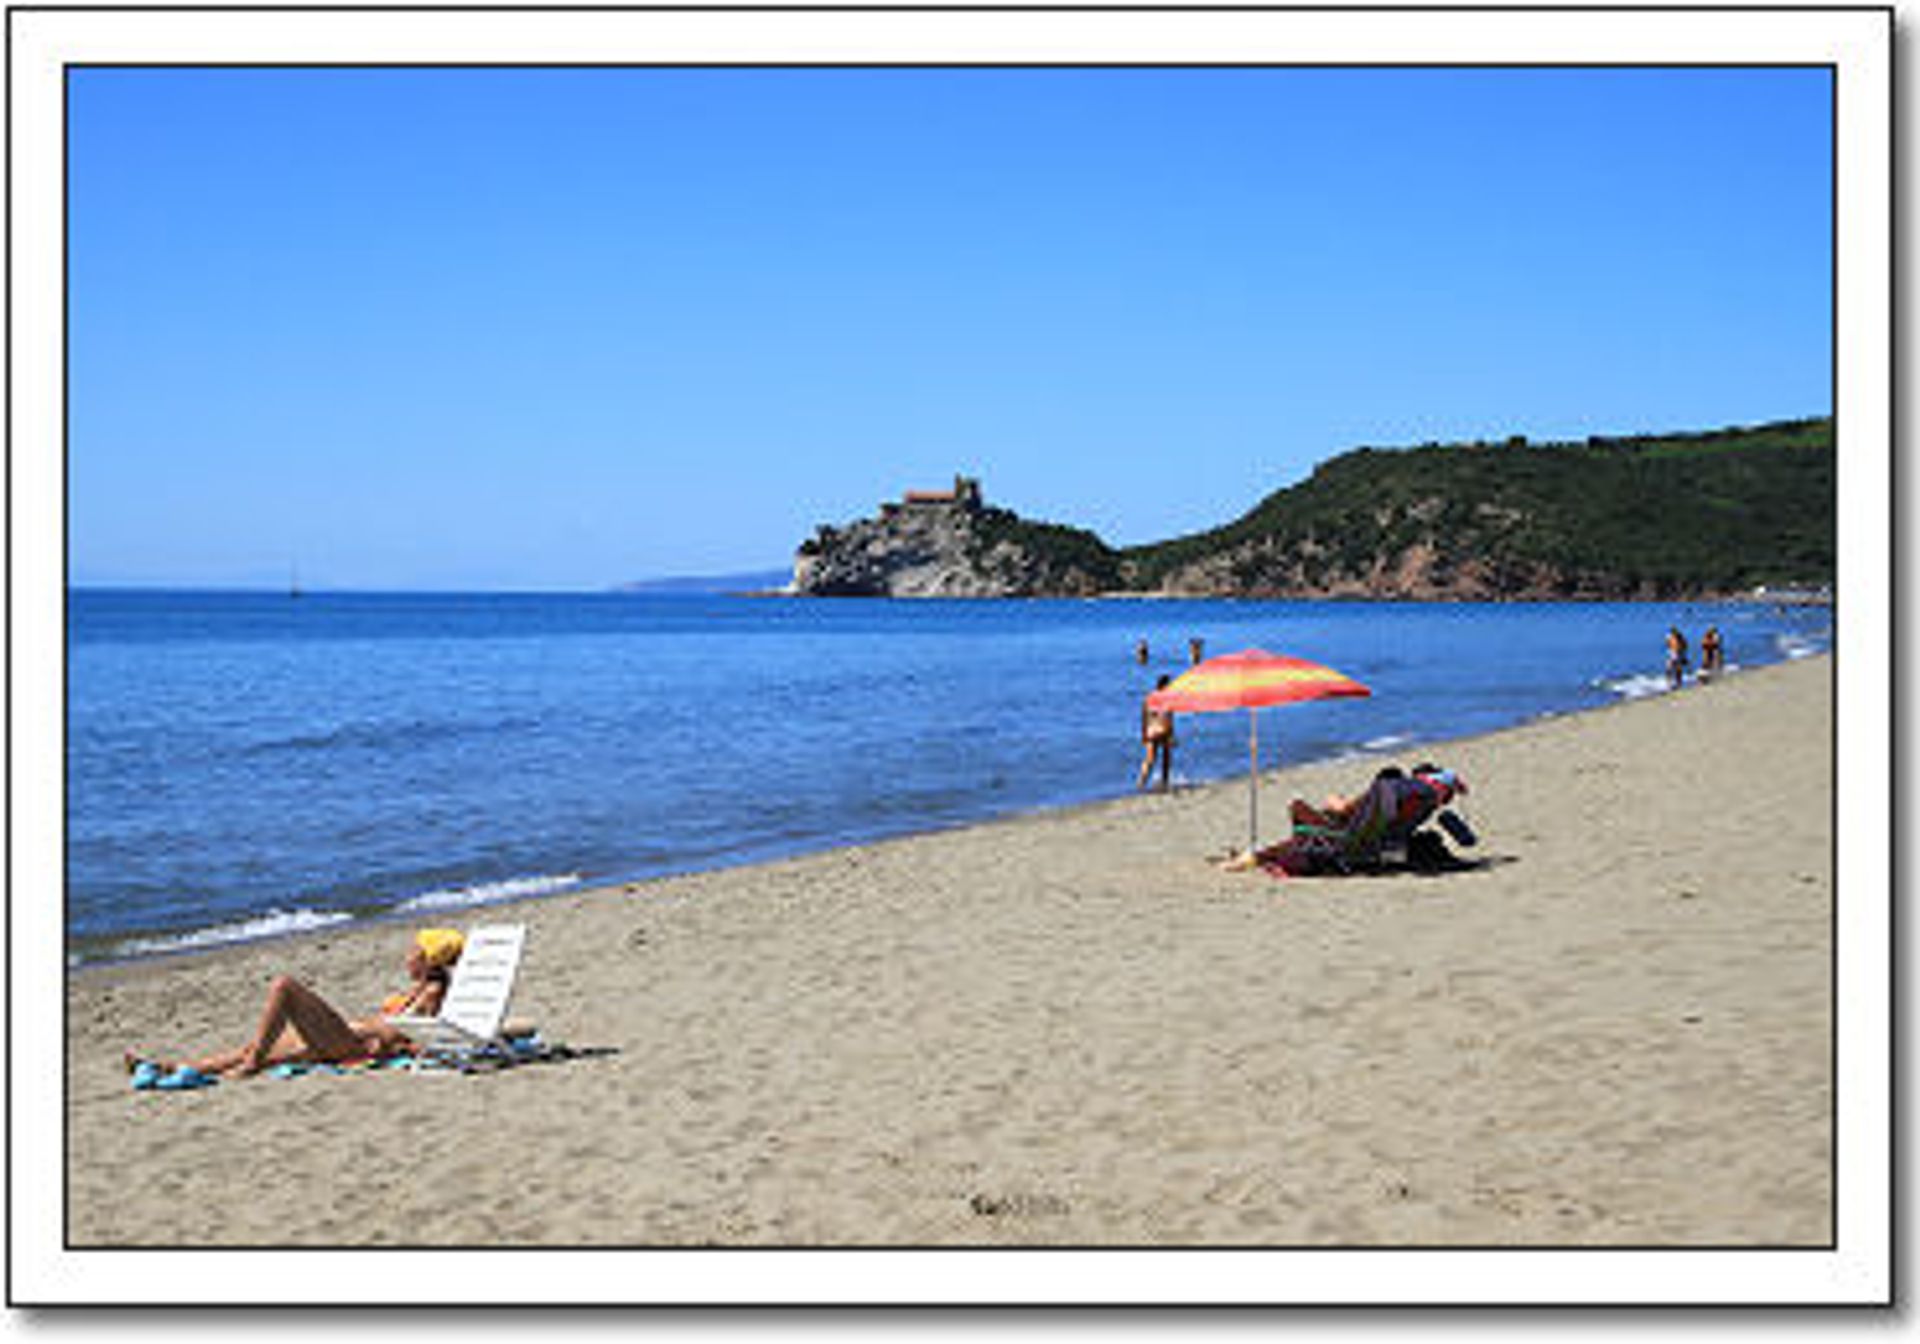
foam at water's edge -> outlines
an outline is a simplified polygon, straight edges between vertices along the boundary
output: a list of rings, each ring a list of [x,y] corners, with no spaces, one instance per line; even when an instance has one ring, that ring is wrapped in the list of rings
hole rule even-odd
[[[1664,674],[1640,673],[1612,679],[1599,679],[1594,683],[1597,687],[1614,693],[1625,699],[1637,699],[1668,692],[1669,686]]]
[[[67,959],[70,968],[101,959],[119,959],[178,953],[299,934],[354,921],[355,915],[344,911],[277,908],[257,917],[171,934],[122,940],[85,955],[70,953]],[[538,875],[425,892],[394,904],[389,913],[403,914],[462,908],[552,894],[580,885],[585,879],[581,873]]]
[[[1414,744],[1417,740],[1412,734],[1395,733],[1373,738],[1361,744],[1360,750],[1364,752],[1391,752],[1400,748]]]
[[[110,955],[130,957],[182,951],[306,932],[349,921],[353,917],[345,912],[304,909],[285,910],[275,909],[256,917],[229,924],[212,926],[180,934],[160,937],[132,939],[113,945]]]
[[[585,879],[579,872],[559,875],[539,875],[455,888],[433,890],[402,901],[395,908],[399,913],[464,907],[549,894],[578,885]]]

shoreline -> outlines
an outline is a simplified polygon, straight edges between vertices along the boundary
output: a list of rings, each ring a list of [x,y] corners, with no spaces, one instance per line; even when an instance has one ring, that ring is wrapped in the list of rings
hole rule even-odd
[[[1457,605],[1676,604],[1834,607],[1833,594],[1787,589],[1779,595],[1744,592],[1642,596],[1626,594],[1613,596],[1461,595],[1414,596],[1409,594],[1356,592],[1265,594],[1241,593],[1206,593],[1154,590],[1106,590],[1090,593],[982,594],[808,593],[784,588],[683,594],[746,599],[789,599],[834,602],[916,602],[939,601],[978,602],[1179,602],[1316,603]],[[641,596],[679,596],[673,593],[643,592],[626,594]]]
[[[1484,866],[1461,873],[1287,880],[1219,871],[1205,859],[1246,839],[1245,779],[1045,810],[755,864],[432,914],[431,923],[525,922],[530,939],[509,1015],[596,1056],[471,1078],[400,1073],[237,1082],[178,1096],[128,1091],[119,1051],[197,1052],[244,1037],[270,976],[290,972],[354,1012],[393,988],[405,936],[397,918],[68,972],[66,988],[69,1223],[73,1245],[1824,1245],[1831,1236],[1832,655],[1745,670],[1717,685],[1608,705],[1418,749],[1463,773]],[[1352,787],[1384,757],[1296,765],[1261,777],[1263,839],[1277,839],[1287,797]],[[408,1158],[370,1170],[349,1150],[392,1144]],[[313,1145],[315,1127],[362,1136],[354,1145]]]
[[[793,841],[791,848],[657,871],[606,874],[528,896],[517,895],[410,910],[403,908],[410,897],[360,913],[299,908],[317,920],[312,926],[262,934],[70,960],[65,972],[70,976],[152,962],[192,958],[399,923],[470,922],[490,912],[567,896],[582,896],[629,889],[637,885],[713,873],[733,872],[847,849],[912,840],[916,837],[996,824],[1024,817],[1069,816],[1081,810],[1126,802],[1140,796],[1129,790],[1028,806],[875,835]],[[1653,694],[1620,692],[1608,703],[1543,712],[1501,727],[1455,737],[1425,737],[1397,742],[1384,751],[1357,744],[1334,755],[1286,763],[1261,772],[1262,790],[1299,771],[1371,762],[1384,765],[1398,755],[1410,758],[1490,738],[1537,723],[1595,714],[1670,694],[1664,691]],[[255,917],[237,917],[231,924],[203,926],[174,933],[145,931],[99,936],[89,941],[98,946],[148,940],[188,939],[217,929],[243,926]],[[1242,773],[1176,784],[1175,793],[1244,788],[1246,776]],[[1831,658],[1830,650],[1731,669],[1723,680],[1733,680],[1810,658]],[[1681,695],[1708,689],[1691,681]],[[1262,832],[1267,843],[1281,836]]]

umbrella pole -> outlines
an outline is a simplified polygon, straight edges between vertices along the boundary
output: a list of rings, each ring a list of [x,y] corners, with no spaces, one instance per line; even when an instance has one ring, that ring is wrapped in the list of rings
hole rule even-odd
[[[1257,802],[1258,782],[1258,707],[1251,707],[1250,712],[1250,788],[1249,855],[1257,854],[1258,806]]]

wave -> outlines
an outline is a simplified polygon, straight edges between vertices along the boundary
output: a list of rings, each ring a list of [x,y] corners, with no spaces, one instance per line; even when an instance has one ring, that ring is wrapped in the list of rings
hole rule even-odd
[[[425,892],[401,902],[394,908],[401,913],[458,908],[550,894],[579,885],[585,878],[580,872],[555,875],[537,875]]]
[[[345,912],[305,909],[272,909],[261,915],[228,924],[206,927],[179,934],[126,940],[113,945],[112,955],[129,957],[178,952],[307,932],[351,921],[353,917]]]
[[[1363,742],[1359,749],[1364,752],[1392,752],[1415,743],[1417,739],[1412,734],[1387,734]]]
[[[1639,673],[1617,678],[1601,678],[1596,680],[1594,685],[1629,700],[1665,693],[1669,690],[1667,679],[1663,674],[1651,673]]]
[[[261,915],[177,933],[124,939],[92,951],[70,954],[67,963],[74,967],[99,959],[118,959],[171,954],[308,933],[354,921],[356,916],[345,911],[304,908],[273,908]],[[402,914],[467,907],[548,894],[574,887],[585,880],[581,873],[533,876],[426,892],[391,906],[391,913]]]

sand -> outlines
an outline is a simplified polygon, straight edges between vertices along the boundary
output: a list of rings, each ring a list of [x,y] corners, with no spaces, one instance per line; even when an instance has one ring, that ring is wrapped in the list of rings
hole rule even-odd
[[[1246,832],[1244,779],[754,866],[579,893],[463,915],[464,922],[523,920],[531,932],[512,1012],[568,1044],[611,1052],[487,1075],[381,1073],[243,1081],[185,1094],[133,1093],[122,1072],[121,1050],[198,1051],[244,1038],[270,975],[285,970],[359,1011],[395,986],[408,926],[382,924],[72,975],[68,1001],[68,1227],[71,1246],[688,1245],[1732,1246],[1829,1244],[1832,1230],[1831,659],[1738,673],[1722,683],[1424,750],[1467,776],[1484,867],[1448,875],[1279,880],[1208,865]],[[1285,799],[1364,783],[1371,766],[1348,761],[1267,776],[1264,813],[1277,822]]]

